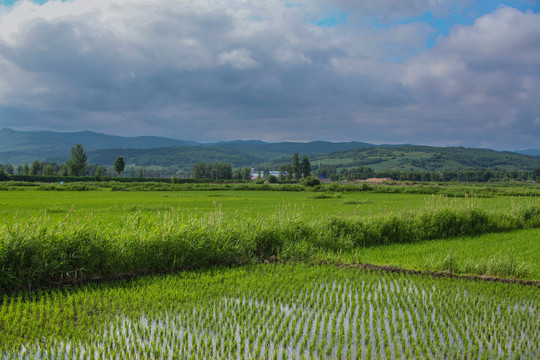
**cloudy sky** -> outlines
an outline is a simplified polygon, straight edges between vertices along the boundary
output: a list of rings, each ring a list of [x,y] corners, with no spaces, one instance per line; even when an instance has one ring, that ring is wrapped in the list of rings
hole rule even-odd
[[[259,139],[267,141],[354,140],[375,143],[410,143],[442,146],[457,145],[503,149],[540,148],[540,0],[325,0],[74,0],[58,1],[0,0],[0,126],[19,130],[94,131],[127,136],[154,135],[208,142],[241,139]]]

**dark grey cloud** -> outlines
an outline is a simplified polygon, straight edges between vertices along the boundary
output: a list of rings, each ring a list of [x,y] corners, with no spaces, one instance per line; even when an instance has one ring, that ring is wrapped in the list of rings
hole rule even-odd
[[[427,11],[443,14],[448,11],[448,2],[435,0],[305,2],[292,7],[280,1],[196,1],[97,0],[92,2],[75,0],[67,3],[52,2],[42,6],[22,3],[0,15],[0,126],[29,129],[68,130],[91,130],[124,135],[159,135],[205,141],[257,138],[267,140],[357,140],[377,142],[483,145],[500,148],[534,147],[540,140],[538,106],[540,42],[539,15],[504,7],[480,18],[474,24],[455,27],[432,48],[426,49],[425,44],[433,29],[427,24],[417,21],[376,27],[370,25],[370,20],[387,21],[421,15]],[[318,27],[312,20],[334,11],[347,11],[350,21],[335,27]]]

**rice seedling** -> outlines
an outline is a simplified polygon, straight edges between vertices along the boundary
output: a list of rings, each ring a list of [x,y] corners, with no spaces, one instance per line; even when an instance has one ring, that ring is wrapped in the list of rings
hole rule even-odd
[[[165,276],[144,277],[130,283],[93,285],[66,292],[61,290],[45,291],[32,298],[20,297],[5,298],[0,310],[0,333],[4,340],[0,345],[0,359],[79,358],[147,358],[151,359],[198,358],[226,359],[230,358],[321,359],[328,358],[347,359],[381,358],[390,359],[410,357],[450,359],[503,358],[537,358],[540,341],[540,297],[537,288],[506,284],[484,283],[444,278],[433,278],[394,273],[377,273],[325,266],[285,265],[258,265],[236,269],[216,269]]]

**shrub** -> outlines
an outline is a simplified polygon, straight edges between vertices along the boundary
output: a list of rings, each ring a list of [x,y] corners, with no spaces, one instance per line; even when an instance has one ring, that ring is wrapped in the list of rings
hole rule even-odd
[[[266,179],[268,183],[269,183],[273,184],[278,183],[278,179],[273,175],[269,175]]]
[[[302,181],[303,185],[307,187],[311,187],[320,186],[321,183],[319,179],[311,176],[307,177]]]

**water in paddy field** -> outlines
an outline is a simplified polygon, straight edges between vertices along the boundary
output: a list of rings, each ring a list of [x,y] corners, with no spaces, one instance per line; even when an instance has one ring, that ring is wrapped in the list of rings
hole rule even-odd
[[[52,343],[28,343],[18,351],[1,353],[1,359],[21,359],[60,358],[65,359],[136,358],[174,359],[178,358],[239,359],[259,358],[264,359],[376,359],[421,358],[425,359],[530,358],[537,356],[540,342],[540,314],[538,302],[515,299],[497,303],[489,294],[467,291],[466,287],[453,287],[452,284],[417,282],[413,276],[382,275],[363,279],[343,279],[331,281],[314,281],[291,293],[277,289],[273,292],[247,291],[237,296],[228,296],[177,312],[161,312],[132,318],[122,317],[104,327],[87,341],[75,343],[59,341]]]

